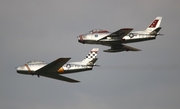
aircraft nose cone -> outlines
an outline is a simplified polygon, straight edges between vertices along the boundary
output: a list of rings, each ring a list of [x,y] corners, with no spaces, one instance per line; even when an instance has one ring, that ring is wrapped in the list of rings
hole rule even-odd
[[[82,36],[81,34],[80,36],[76,37],[78,38],[78,42],[83,43],[84,43]]]
[[[18,74],[21,69],[19,68],[21,67],[15,67],[15,68],[17,72]]]
[[[78,41],[80,40],[80,36],[77,37]]]
[[[20,67],[19,66],[14,68],[17,70],[20,70]]]
[[[18,73],[22,73],[22,71],[26,70],[25,67],[26,66],[17,66],[19,67],[15,67],[15,68],[17,72]]]

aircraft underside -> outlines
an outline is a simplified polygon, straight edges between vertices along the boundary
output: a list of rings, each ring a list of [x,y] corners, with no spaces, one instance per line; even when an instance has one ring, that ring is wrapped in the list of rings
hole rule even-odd
[[[150,37],[148,38],[143,38],[139,39],[138,37],[138,39],[134,39],[122,40],[116,39],[112,40],[111,38],[111,40],[107,39],[104,39],[100,41],[88,40],[84,40],[84,43],[87,44],[99,44],[108,46],[117,45],[122,45],[124,42],[124,44],[129,43],[139,42],[151,40],[155,39],[157,37]]]

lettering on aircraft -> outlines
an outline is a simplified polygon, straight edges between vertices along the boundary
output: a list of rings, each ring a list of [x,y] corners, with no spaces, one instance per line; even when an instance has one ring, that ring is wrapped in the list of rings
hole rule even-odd
[[[82,65],[70,64],[66,64],[66,66],[65,67],[69,69],[72,68],[76,67],[74,68],[81,68],[79,67],[86,68],[86,65]]]

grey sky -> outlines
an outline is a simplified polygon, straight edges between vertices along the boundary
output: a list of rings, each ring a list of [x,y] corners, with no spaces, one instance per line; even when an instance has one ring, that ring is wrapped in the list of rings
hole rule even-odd
[[[65,0],[0,0],[0,78],[0,108],[5,109],[92,109],[180,109],[180,93],[180,48],[180,37],[179,33],[180,23],[180,13],[179,0],[137,0],[133,1],[127,0],[77,0],[73,1]],[[156,16],[163,16],[161,33],[166,34],[163,36],[159,36],[156,40],[138,43],[126,44],[140,49],[143,51],[137,52],[105,53],[102,51],[108,47],[97,45],[84,45],[77,42],[77,36],[93,29],[106,29],[112,32],[125,27],[131,27],[135,30],[144,30]],[[30,76],[17,74],[14,68],[31,60],[41,60],[50,62],[60,57],[72,57],[71,61],[81,61],[93,46],[101,49],[98,55],[99,60],[96,62],[102,67],[95,67],[92,71],[63,75],[82,81],[77,84],[72,84],[43,77]]]

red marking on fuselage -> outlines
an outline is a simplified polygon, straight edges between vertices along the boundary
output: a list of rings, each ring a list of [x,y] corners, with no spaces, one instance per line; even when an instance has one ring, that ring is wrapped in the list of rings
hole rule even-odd
[[[78,36],[80,37],[80,41],[83,42],[83,40],[82,35]]]

